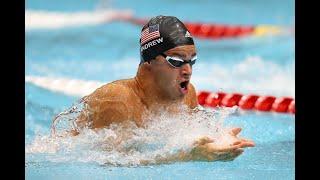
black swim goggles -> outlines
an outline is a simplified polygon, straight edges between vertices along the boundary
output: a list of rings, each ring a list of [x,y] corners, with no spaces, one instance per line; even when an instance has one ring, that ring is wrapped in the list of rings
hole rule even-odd
[[[169,64],[175,68],[178,68],[184,65],[185,64],[190,64],[190,66],[194,65],[196,61],[197,57],[198,56],[194,56],[191,60],[187,61],[185,61],[182,59],[181,58],[168,56],[162,53],[159,55],[161,55],[166,59]]]

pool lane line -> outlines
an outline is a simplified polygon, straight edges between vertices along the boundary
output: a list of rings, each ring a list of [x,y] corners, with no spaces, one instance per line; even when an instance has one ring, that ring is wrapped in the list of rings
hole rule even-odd
[[[254,36],[258,37],[265,36],[271,36],[290,33],[294,31],[290,28],[272,25],[234,25],[220,24],[212,23],[190,22],[184,22],[189,32],[195,37],[205,39],[217,40],[227,38],[235,38],[247,36]],[[134,17],[130,18],[125,18],[122,20],[136,25],[142,26],[148,22],[148,19],[144,18],[137,18]]]
[[[253,94],[244,95],[240,93],[213,92],[205,91],[198,91],[197,94],[199,104],[205,107],[209,107],[213,108],[220,107],[232,107],[237,106],[243,110],[251,110],[263,112],[269,112],[286,113],[295,114],[295,102],[294,98],[290,97],[277,97],[269,95],[259,96],[261,95]]]
[[[240,93],[213,92],[205,91],[198,91],[197,96],[199,104],[205,107],[209,107],[214,108],[222,106],[223,107],[230,107],[237,106],[243,110],[251,110],[265,112],[269,112],[286,113],[295,114],[295,102],[294,98],[290,97],[277,97],[269,95],[265,96],[262,96],[254,94],[244,95]],[[37,86],[51,91],[60,93],[65,94],[70,96],[81,97],[88,95],[98,88],[107,83],[108,82],[90,81],[76,79],[60,78],[52,77],[30,76],[25,76],[25,83],[30,83]]]

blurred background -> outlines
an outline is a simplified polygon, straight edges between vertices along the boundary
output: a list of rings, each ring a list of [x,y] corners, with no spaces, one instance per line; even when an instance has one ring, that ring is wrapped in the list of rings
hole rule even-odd
[[[57,77],[86,80],[95,80],[101,82],[109,82],[113,80],[134,77],[140,60],[139,47],[139,37],[142,26],[125,21],[117,20],[116,15],[131,13],[133,17],[142,19],[160,15],[170,15],[178,17],[182,21],[202,24],[209,23],[235,26],[252,27],[267,25],[294,29],[294,0],[272,1],[265,2],[260,0],[246,0],[242,1],[234,0],[217,1],[213,0],[209,1],[204,0],[196,1],[189,0],[185,1],[174,0],[152,1],[139,0],[135,1],[97,0],[70,0],[66,1],[58,0],[27,0],[26,8],[26,76]],[[195,38],[198,54],[198,62],[194,67],[192,81],[196,86],[197,90],[202,90],[250,93],[267,94],[277,96],[289,96],[294,97],[294,33],[288,33],[283,35],[259,36],[246,35],[239,38],[223,38],[219,39],[205,38]]]

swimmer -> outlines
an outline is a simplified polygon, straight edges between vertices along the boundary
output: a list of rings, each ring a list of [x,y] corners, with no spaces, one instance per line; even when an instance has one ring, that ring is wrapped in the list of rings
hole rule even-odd
[[[142,28],[140,40],[140,56],[141,60],[135,78],[119,80],[107,84],[97,89],[91,94],[82,98],[85,105],[84,109],[76,120],[78,127],[88,127],[94,129],[98,129],[107,127],[112,123],[123,123],[127,121],[134,121],[139,127],[143,127],[145,117],[149,115],[155,115],[159,114],[165,110],[169,113],[175,113],[179,111],[179,105],[185,105],[191,112],[199,106],[196,93],[195,88],[190,82],[192,74],[192,66],[197,62],[197,54],[195,45],[192,37],[183,23],[175,17],[171,16],[157,16],[153,18]],[[177,154],[169,157],[159,159],[157,162],[183,161],[228,161],[233,160],[243,152],[243,148],[254,147],[254,142],[250,140],[237,137],[242,128],[233,128],[228,135],[233,142],[228,144],[215,143],[210,137],[204,136],[194,140],[194,145],[189,152],[181,151]],[[75,135],[80,132],[74,131]]]

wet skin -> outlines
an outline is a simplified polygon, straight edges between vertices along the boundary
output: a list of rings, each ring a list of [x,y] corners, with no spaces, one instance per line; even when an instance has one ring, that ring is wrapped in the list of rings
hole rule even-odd
[[[191,110],[198,106],[196,91],[194,87],[190,82],[192,74],[192,68],[189,64],[185,64],[178,68],[172,67],[163,56],[159,55],[154,59],[149,62],[145,62],[139,66],[136,76],[134,78],[115,81],[107,84],[99,88],[89,95],[84,97],[83,100],[87,106],[79,116],[77,122],[78,126],[81,127],[90,124],[89,127],[95,129],[106,127],[112,123],[121,123],[127,121],[134,121],[138,126],[143,127],[143,120],[150,114],[155,115],[160,113],[164,109],[170,113],[175,113],[180,111],[176,108],[180,105],[185,105]],[[188,161],[192,160],[209,161],[217,161],[215,160],[226,161],[233,160],[243,152],[243,148],[254,146],[254,142],[250,140],[237,137],[241,130],[240,128],[234,128],[228,134],[234,143],[218,145],[209,137],[205,136],[201,137],[195,141],[194,146],[190,152],[181,151],[176,155],[157,160],[160,162],[175,161],[183,160]],[[196,50],[194,45],[183,45],[164,52],[165,55],[177,57],[188,61],[196,55]]]

